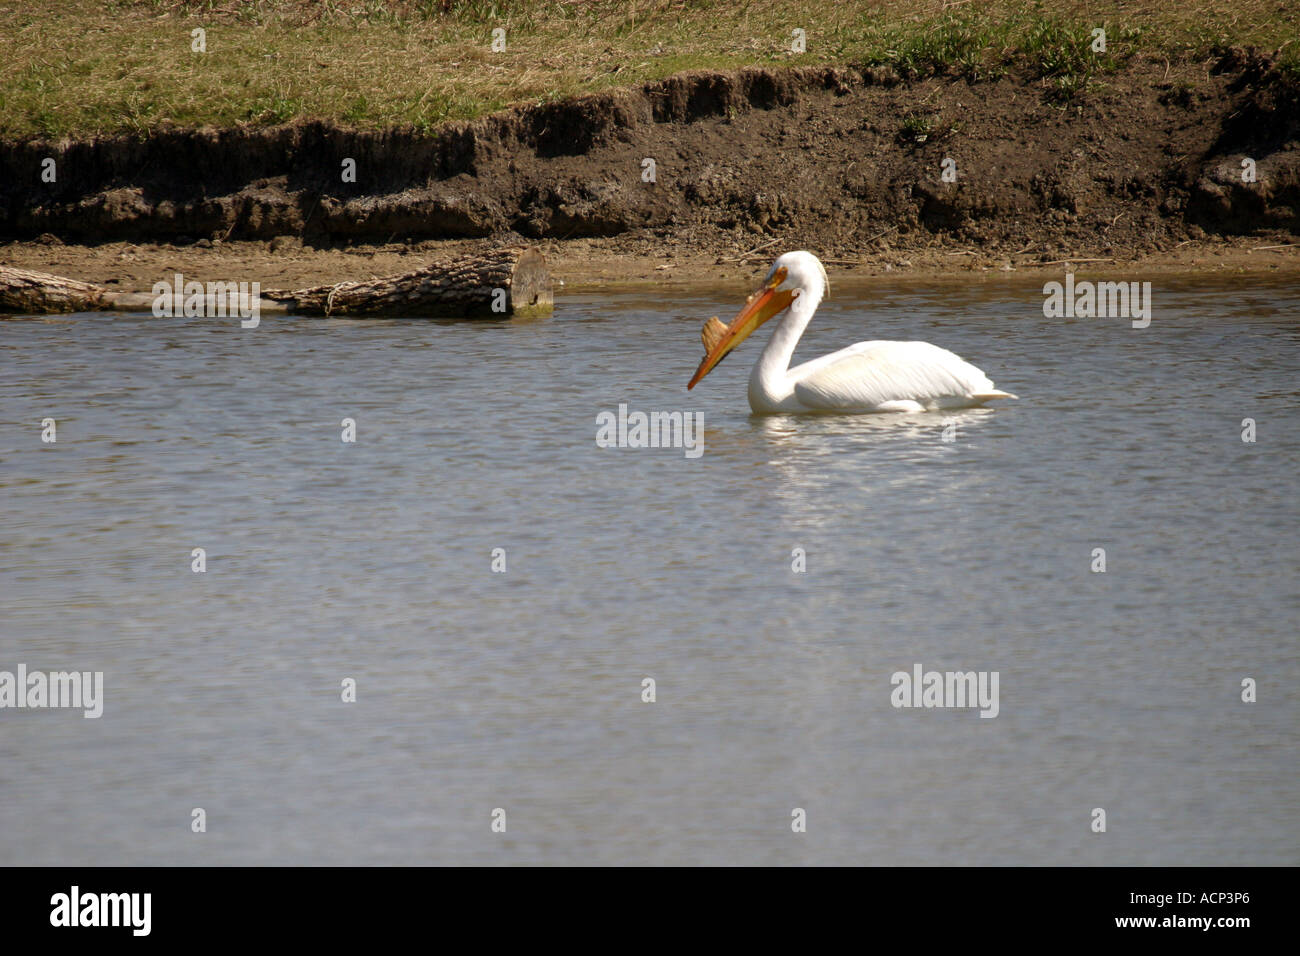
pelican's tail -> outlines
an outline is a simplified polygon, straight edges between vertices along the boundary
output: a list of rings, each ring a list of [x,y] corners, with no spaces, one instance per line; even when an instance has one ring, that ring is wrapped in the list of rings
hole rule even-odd
[[[1017,395],[1000,390],[995,389],[985,392],[975,393],[971,398],[980,401],[987,401],[997,399],[1018,399]]]

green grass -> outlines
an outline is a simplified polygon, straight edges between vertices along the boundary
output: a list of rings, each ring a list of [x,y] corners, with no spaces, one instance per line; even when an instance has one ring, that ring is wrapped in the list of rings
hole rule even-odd
[[[427,130],[448,119],[469,119],[514,103],[542,102],[662,78],[682,70],[801,64],[886,65],[912,77],[937,74],[981,80],[1017,72],[1040,80],[1048,96],[1066,100],[1088,93],[1105,75],[1143,58],[1181,62],[1202,62],[1230,44],[1282,50],[1284,66],[1300,76],[1300,40],[1300,7],[1291,0],[1243,0],[1230,6],[1198,0],[1172,8],[1155,0],[1043,0],[1036,4],[998,0],[967,3],[939,0],[874,0],[828,4],[821,0],[400,0],[113,0],[101,6],[76,0],[0,1],[0,138],[139,134],[167,126],[274,124],[301,119],[327,119],[366,129],[405,124]],[[207,53],[190,52],[190,31],[202,27],[207,33]],[[798,27],[807,33],[807,53],[791,53],[791,32]],[[1091,51],[1092,29],[1106,29],[1107,52]],[[506,29],[506,52],[491,51],[492,29]]]

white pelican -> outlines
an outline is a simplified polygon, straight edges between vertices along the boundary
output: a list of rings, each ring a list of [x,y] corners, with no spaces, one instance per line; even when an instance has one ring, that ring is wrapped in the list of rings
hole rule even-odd
[[[833,412],[837,413],[910,412],[978,406],[994,399],[1018,397],[998,389],[982,371],[951,352],[925,342],[864,341],[790,369],[790,362],[799,340],[828,289],[828,278],[819,258],[803,250],[778,256],[760,289],[749,296],[744,307],[729,326],[712,317],[701,332],[706,354],[687,387],[692,388],[762,323],[788,309],[751,372],[748,388],[749,404],[755,413]]]

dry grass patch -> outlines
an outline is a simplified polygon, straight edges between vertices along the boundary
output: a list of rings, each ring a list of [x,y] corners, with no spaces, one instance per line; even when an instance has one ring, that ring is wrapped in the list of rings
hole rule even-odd
[[[322,0],[120,0],[99,7],[74,0],[46,0],[34,6],[0,0],[0,137],[144,133],[167,126],[274,124],[300,119],[325,119],[369,129],[402,124],[427,129],[449,119],[472,118],[514,103],[537,102],[662,78],[685,69],[783,64],[889,64],[908,73],[947,72],[979,78],[1018,68],[1046,79],[1066,98],[1087,90],[1090,80],[1140,55],[1194,61],[1232,44],[1281,50],[1292,67],[1300,61],[1300,14],[1292,0],[1244,0],[1229,7],[1199,1],[1168,10],[1160,3],[1048,0],[1041,3],[881,0],[877,2],[657,0],[625,3],[602,0],[459,2],[455,0]],[[1108,52],[1100,57],[1087,48],[1094,26],[1107,29]],[[806,30],[808,52],[795,55],[790,48],[794,29]],[[492,29],[506,29],[506,52],[491,52]],[[191,51],[193,29],[205,30],[207,53]]]

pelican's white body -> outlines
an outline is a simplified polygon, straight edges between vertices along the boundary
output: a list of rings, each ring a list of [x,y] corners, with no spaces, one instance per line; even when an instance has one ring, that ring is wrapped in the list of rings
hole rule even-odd
[[[998,389],[982,371],[951,352],[925,342],[865,341],[790,369],[790,362],[798,342],[824,296],[827,284],[823,265],[811,252],[790,252],[775,260],[769,278],[781,267],[787,270],[786,280],[777,288],[794,292],[794,298],[750,374],[748,393],[750,406],[755,413],[842,412],[909,412],[979,406],[992,399],[1016,397]]]

